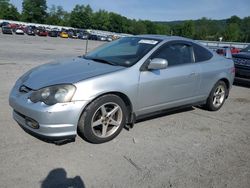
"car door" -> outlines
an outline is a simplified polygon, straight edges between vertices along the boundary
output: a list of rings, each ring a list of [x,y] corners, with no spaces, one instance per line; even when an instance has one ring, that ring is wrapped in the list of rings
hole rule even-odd
[[[194,63],[194,55],[192,45],[187,42],[177,41],[173,41],[165,44],[156,51],[149,59],[160,58],[168,60],[168,65],[166,69],[156,70],[145,70],[140,72],[140,76],[138,90],[138,99],[139,105],[138,115],[154,111],[186,104],[194,100],[196,91],[199,86],[200,82],[200,68],[198,64]]]

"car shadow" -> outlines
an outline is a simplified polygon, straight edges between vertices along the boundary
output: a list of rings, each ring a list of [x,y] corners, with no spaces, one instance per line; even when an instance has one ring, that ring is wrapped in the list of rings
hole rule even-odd
[[[70,188],[68,187],[77,188],[85,188],[85,187],[84,183],[80,176],[77,176],[73,178],[67,178],[67,174],[65,170],[62,168],[56,168],[49,172],[49,173],[45,179],[41,182],[41,188]]]
[[[250,88],[250,81],[247,81],[235,79],[234,83],[232,84],[236,86]]]
[[[27,133],[36,138],[39,140],[40,140],[47,143],[51,143],[59,146],[67,144],[73,142],[75,142],[75,136],[74,136],[60,140],[50,140],[45,138],[40,135],[37,134],[33,132],[27,128],[18,123],[21,128]]]
[[[143,122],[149,120],[151,120],[159,118],[166,116],[170,116],[171,115],[185,112],[195,110],[195,108],[191,106],[191,107],[180,108],[167,110],[160,111],[152,114],[148,114],[144,116],[138,117],[138,118],[135,123],[138,123]]]

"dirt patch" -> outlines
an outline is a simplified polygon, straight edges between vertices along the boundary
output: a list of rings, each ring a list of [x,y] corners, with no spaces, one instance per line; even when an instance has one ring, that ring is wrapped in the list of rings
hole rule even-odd
[[[236,98],[232,100],[235,102],[246,103],[250,103],[250,99],[242,98]]]
[[[54,50],[56,49],[50,48],[41,48],[44,50],[48,50],[49,51]]]
[[[211,129],[207,127],[202,127],[200,128],[196,128],[201,132],[206,132],[211,131]]]
[[[0,65],[17,65],[17,63],[0,63]]]

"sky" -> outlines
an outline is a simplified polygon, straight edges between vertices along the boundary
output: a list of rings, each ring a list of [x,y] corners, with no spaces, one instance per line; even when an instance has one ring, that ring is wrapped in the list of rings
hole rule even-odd
[[[103,9],[108,11],[117,13],[132,19],[138,19],[156,21],[162,21],[191,20],[201,19],[199,18],[206,17],[212,19],[222,19],[229,18],[234,15],[242,18],[250,15],[250,0],[47,0],[48,7],[51,7],[51,5],[59,5],[63,7],[67,11],[71,11],[76,4],[90,5],[94,11],[98,11],[99,9]],[[10,0],[10,2],[16,6],[20,12],[22,8],[22,0]]]

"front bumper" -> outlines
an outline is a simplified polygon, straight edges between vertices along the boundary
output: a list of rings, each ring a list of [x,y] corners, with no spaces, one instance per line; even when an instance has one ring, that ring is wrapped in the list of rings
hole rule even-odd
[[[12,34],[12,31],[4,31],[3,34]]]
[[[250,68],[249,67],[235,66],[236,71],[235,76],[238,78],[249,79],[250,81]]]
[[[28,99],[29,93],[23,93],[19,92],[17,88],[13,88],[10,94],[9,101],[10,106],[13,108],[13,117],[22,128],[28,132],[36,137],[42,138],[44,140],[60,140],[70,138],[74,138],[77,133],[77,124],[83,110],[87,104],[87,101],[79,101],[64,103],[58,103],[54,105],[50,106],[40,102],[34,103]],[[30,125],[30,121],[36,122],[37,126],[34,127]]]

